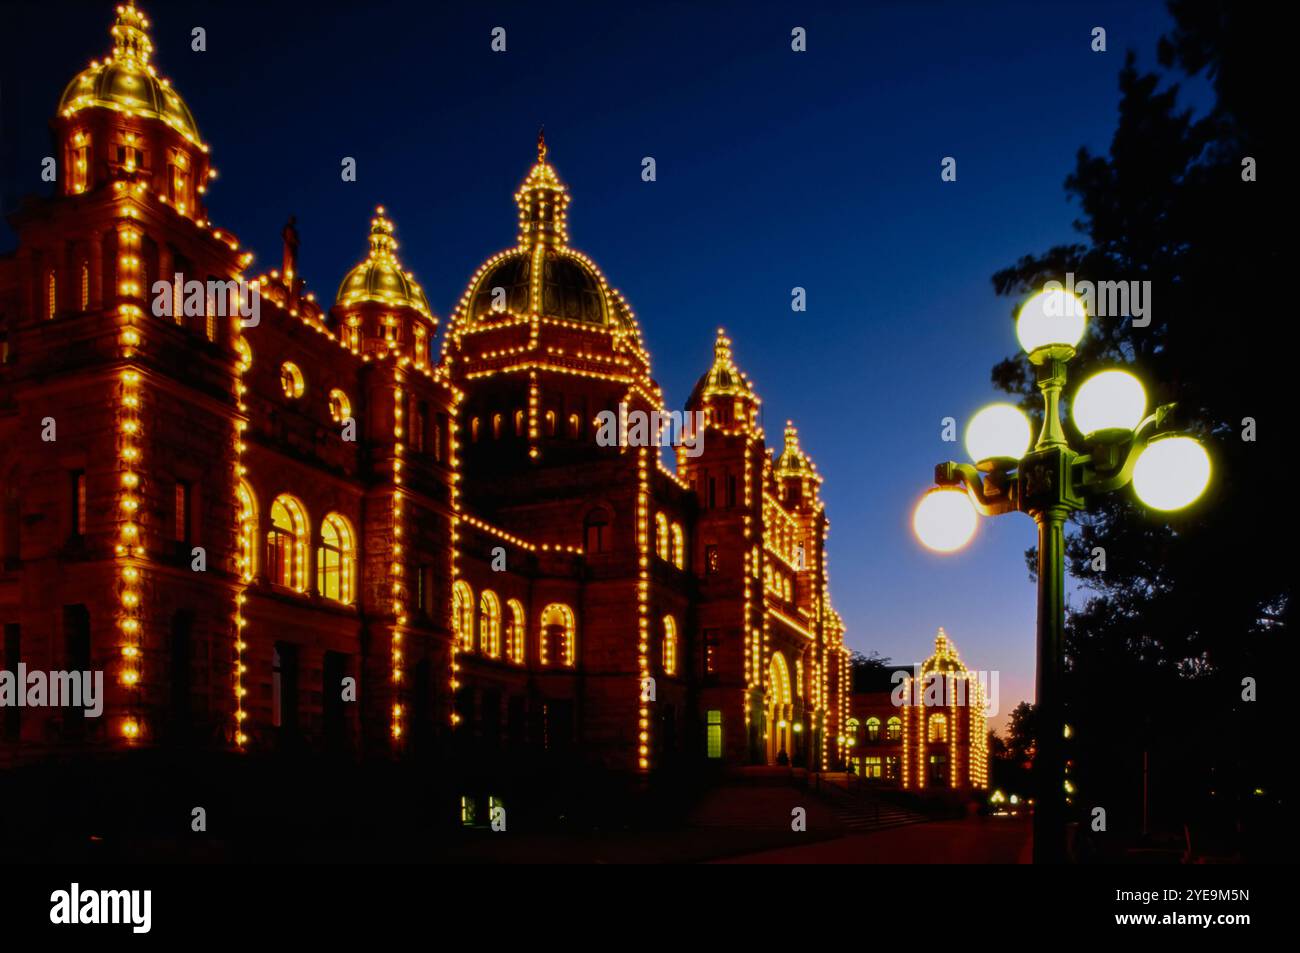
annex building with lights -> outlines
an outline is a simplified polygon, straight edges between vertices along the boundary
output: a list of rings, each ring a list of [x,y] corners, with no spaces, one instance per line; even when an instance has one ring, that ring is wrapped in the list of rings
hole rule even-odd
[[[846,768],[868,783],[916,791],[987,789],[989,776],[986,690],[978,675],[967,668],[944,629],[939,628],[933,653],[915,670],[882,668],[873,683],[852,691],[849,716],[846,722]]]
[[[517,242],[476,270],[442,333],[423,289],[399,260],[393,210],[379,209],[369,224],[368,252],[325,303],[304,288],[296,228],[286,225],[281,267],[253,276],[251,252],[209,216],[210,150],[180,93],[155,71],[146,17],[134,6],[118,7],[111,53],[71,79],[51,120],[59,172],[56,195],[27,200],[11,218],[19,246],[0,260],[0,448],[2,668],[105,672],[105,711],[91,720],[74,708],[0,708],[0,766],[78,754],[170,746],[255,753],[335,751],[366,758],[556,756],[633,774],[677,765],[790,763],[832,769],[845,763],[849,696],[843,626],[829,600],[821,478],[790,425],[778,454],[767,448],[758,398],[722,332],[685,408],[705,414],[703,452],[665,463],[660,446],[599,445],[594,426],[599,413],[665,410],[634,313],[591,260],[568,244],[568,194],[539,139],[537,158],[517,192]],[[157,315],[155,284],[184,277],[170,314]],[[257,325],[242,326],[230,303],[261,301]]]

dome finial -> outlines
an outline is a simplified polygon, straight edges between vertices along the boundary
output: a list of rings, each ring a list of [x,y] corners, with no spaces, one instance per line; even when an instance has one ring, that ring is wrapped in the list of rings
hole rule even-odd
[[[386,217],[384,205],[377,205],[376,210],[376,216],[372,219],[369,239],[372,259],[378,257],[392,257],[398,246],[394,236],[394,227],[392,221]]]
[[[119,60],[132,61],[142,66],[148,64],[153,47],[148,33],[149,21],[132,3],[116,7],[117,19],[110,31],[114,39],[114,57]]]
[[[559,179],[553,167],[546,162],[547,150],[543,125],[538,132],[537,149],[538,159],[515,197],[520,211],[520,228],[519,241],[522,246],[531,247],[537,242],[562,246],[567,245],[567,209],[569,198],[566,188]]]

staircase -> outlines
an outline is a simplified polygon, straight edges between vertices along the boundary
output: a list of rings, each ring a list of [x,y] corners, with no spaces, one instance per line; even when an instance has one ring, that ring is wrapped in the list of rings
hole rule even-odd
[[[824,776],[825,781],[820,788],[820,794],[830,804],[832,811],[848,833],[862,833],[925,822],[930,818],[884,800],[869,790],[848,790],[829,776]]]

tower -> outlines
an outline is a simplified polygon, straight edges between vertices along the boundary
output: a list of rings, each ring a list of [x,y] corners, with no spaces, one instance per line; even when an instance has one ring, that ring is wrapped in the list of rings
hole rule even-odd
[[[26,202],[13,217],[20,247],[0,285],[8,362],[3,386],[15,411],[0,420],[6,450],[0,471],[6,487],[6,560],[20,572],[20,616],[10,633],[15,655],[48,661],[53,669],[104,671],[104,715],[86,720],[74,709],[24,711],[17,734],[36,748],[91,741],[114,747],[218,737],[234,742],[238,655],[234,488],[242,429],[238,392],[242,269],[251,256],[208,220],[203,197],[213,172],[195,120],[178,91],[155,70],[147,17],[128,3],[117,8],[111,54],[92,63],[69,83],[50,122],[60,169],[55,195]],[[199,659],[212,660],[199,679]]]

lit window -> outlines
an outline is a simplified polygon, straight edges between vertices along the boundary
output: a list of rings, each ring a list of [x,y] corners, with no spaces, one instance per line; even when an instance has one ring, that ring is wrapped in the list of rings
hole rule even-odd
[[[545,413],[546,435],[552,437],[556,435],[557,419],[556,412],[548,409]]]
[[[351,416],[351,408],[349,399],[344,392],[336,388],[329,391],[329,407],[331,419],[340,423]]]
[[[70,180],[71,190],[75,195],[85,192],[88,184],[89,152],[90,138],[84,131],[79,131],[73,136],[72,165]]]
[[[474,607],[472,590],[464,580],[458,580],[453,587],[453,620],[454,636],[458,641],[462,651],[472,651],[474,647]]]
[[[55,272],[51,270],[47,275],[46,290],[46,315],[47,319],[52,319],[55,315],[57,303],[56,292],[56,277]]]
[[[90,275],[88,263],[83,260],[80,270],[80,309],[83,311],[88,310],[90,297]]]
[[[353,603],[355,552],[352,530],[347,520],[338,513],[330,513],[324,519],[321,526],[321,544],[318,550],[318,591],[323,597],[346,604]]]
[[[927,740],[932,743],[937,742],[941,743],[947,741],[947,730],[946,717],[942,714],[936,713],[929,718]]]
[[[300,398],[305,391],[305,383],[303,375],[297,365],[291,362],[284,362],[281,367],[280,378],[282,389],[285,395],[292,399]]]
[[[507,633],[506,650],[509,661],[520,665],[524,664],[526,657],[526,617],[521,603],[517,600],[511,599],[507,604],[509,619],[507,626]]]
[[[899,741],[901,738],[901,720],[896,716],[888,719],[886,726],[886,737],[888,741]]]
[[[568,417],[569,436],[574,439],[581,437],[581,421],[580,416],[576,413],[571,413]]]
[[[478,442],[480,435],[480,420],[477,416],[471,419],[470,428],[471,442]]]
[[[685,569],[685,558],[684,535],[682,527],[680,523],[674,523],[671,528],[672,546],[672,561],[674,566],[680,569]]]
[[[573,612],[566,604],[550,604],[543,610],[540,630],[541,634],[540,653],[542,665],[556,665],[564,667],[573,667],[576,661],[575,644],[575,625]]]
[[[514,432],[516,436],[524,436],[524,411],[518,408],[514,413]]]
[[[498,597],[492,591],[486,590],[481,594],[480,607],[480,648],[485,655],[490,658],[497,658],[501,655],[500,604]]]
[[[858,719],[854,718],[849,718],[847,722],[847,732],[850,742],[856,743],[858,731],[860,726]]]
[[[707,757],[711,759],[720,759],[723,755],[723,745],[722,714],[721,710],[707,710]]]
[[[308,522],[305,511],[298,501],[286,495],[281,495],[274,500],[270,513],[270,526],[267,536],[267,570],[269,579],[273,584],[300,592],[307,591]]]
[[[677,673],[677,636],[675,622],[671,616],[665,616],[663,623],[664,629],[662,647],[662,665],[664,673],[671,676]]]
[[[868,779],[879,780],[882,776],[882,757],[878,756],[868,756],[863,759],[864,765],[864,771],[863,776]]]
[[[871,742],[878,742],[880,739],[880,720],[875,717],[871,717],[866,721],[867,735],[867,740]]]
[[[664,561],[668,561],[670,557],[670,545],[668,521],[664,513],[658,512],[655,519],[656,529],[656,551],[658,558]]]

